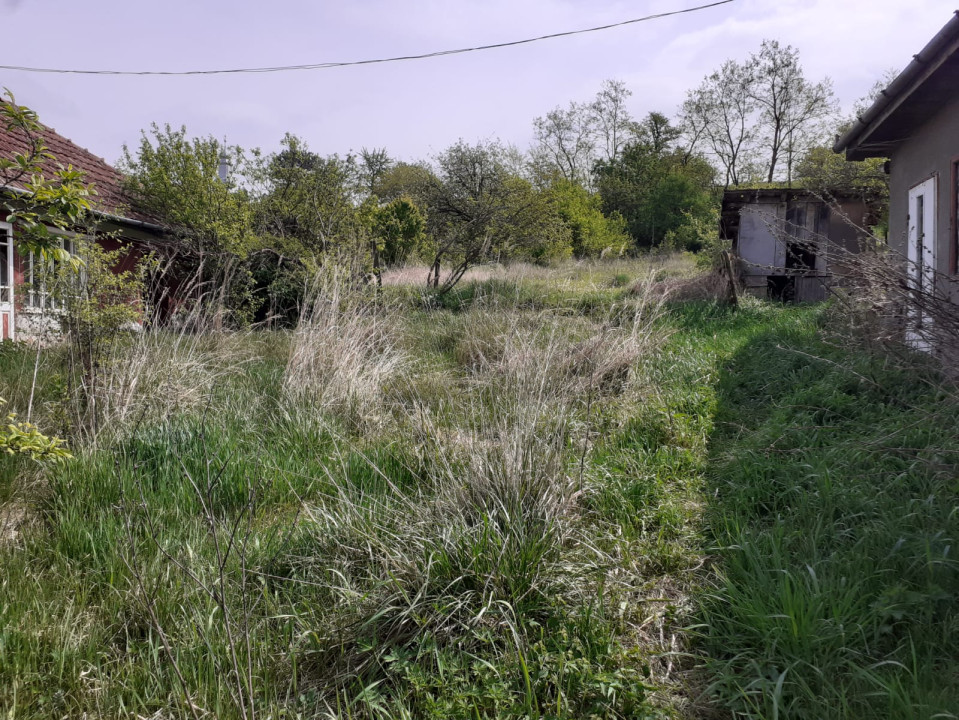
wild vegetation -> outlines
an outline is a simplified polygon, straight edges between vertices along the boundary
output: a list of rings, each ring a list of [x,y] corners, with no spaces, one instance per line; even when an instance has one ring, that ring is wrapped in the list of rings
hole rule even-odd
[[[747,302],[736,310],[709,302],[664,304],[659,285],[695,272],[688,259],[515,268],[465,280],[436,307],[423,307],[420,287],[386,277],[380,292],[348,284],[344,275],[322,275],[294,332],[159,331],[132,336],[102,363],[117,375],[132,376],[129,405],[94,442],[72,448],[77,458],[46,472],[15,456],[3,463],[4,541],[0,550],[0,704],[10,716],[273,717],[699,717],[722,711],[757,717],[909,717],[956,713],[956,655],[955,470],[957,407],[949,386],[928,363],[823,341],[830,310]],[[60,370],[65,347],[42,352],[35,421],[48,431],[66,432]],[[13,406],[22,406],[34,352],[14,346],[3,349],[0,369]]]
[[[189,138],[185,128],[151,126],[134,146],[125,148],[121,165],[136,203],[179,239],[166,271],[180,285],[189,277],[200,294],[216,287],[233,323],[295,324],[309,280],[318,268],[348,256],[354,270],[379,282],[385,270],[405,264],[426,264],[433,269],[423,280],[440,295],[450,292],[469,269],[487,262],[533,262],[546,265],[565,260],[619,257],[653,249],[697,250],[714,245],[722,187],[798,182],[821,195],[859,195],[871,203],[885,203],[887,179],[876,162],[850,164],[827,148],[831,133],[843,124],[828,78],[813,82],[804,76],[797,49],[768,41],[744,63],[729,61],[690,92],[674,120],[657,110],[635,119],[629,111],[631,91],[622,81],[607,80],[590,102],[573,101],[534,120],[534,143],[525,151],[492,139],[472,143],[460,140],[431,158],[400,162],[382,147],[326,157],[311,151],[303,139],[287,134],[273,154],[231,146],[214,138]]]
[[[82,230],[93,189],[69,171],[43,179],[48,156],[35,115],[9,100],[3,122],[29,139],[27,153],[0,164],[0,173],[30,173],[30,195],[5,198],[10,219],[28,228],[19,249],[38,253],[36,290],[50,294],[53,323],[40,343],[0,345],[0,393],[10,414],[0,437],[0,707],[6,717],[268,718],[950,718],[959,716],[959,636],[956,471],[959,406],[954,380],[932,359],[895,343],[903,303],[930,315],[946,341],[956,341],[952,307],[894,295],[899,270],[880,254],[863,254],[857,286],[818,307],[790,307],[748,298],[727,306],[714,273],[719,185],[802,179],[822,194],[851,191],[881,203],[888,189],[876,165],[847,163],[819,145],[834,109],[829,81],[807,82],[793,50],[768,41],[746,64],[727,63],[690,93],[678,123],[655,111],[639,122],[628,115],[626,85],[609,80],[592,101],[556,109],[534,122],[536,141],[527,154],[493,141],[454,144],[431,161],[398,163],[382,148],[323,158],[292,135],[267,156],[154,125],[122,161],[133,198],[176,240],[125,271]],[[78,230],[73,259],[45,229],[49,226]],[[736,117],[741,137],[723,130]]]

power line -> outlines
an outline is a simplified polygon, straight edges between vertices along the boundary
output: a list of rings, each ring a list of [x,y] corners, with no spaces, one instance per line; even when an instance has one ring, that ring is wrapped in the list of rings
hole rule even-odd
[[[445,50],[421,54],[352,61],[246,68],[176,71],[97,70],[32,67],[12,65],[0,65],[0,70],[40,73],[86,75],[139,76],[184,76],[283,72],[288,71],[317,70],[425,59],[453,55],[497,49],[516,46],[554,39],[602,31],[663,18],[700,11],[734,2],[736,0],[718,0],[718,1],[685,9],[655,14],[600,26],[549,34],[531,38],[464,48]]]

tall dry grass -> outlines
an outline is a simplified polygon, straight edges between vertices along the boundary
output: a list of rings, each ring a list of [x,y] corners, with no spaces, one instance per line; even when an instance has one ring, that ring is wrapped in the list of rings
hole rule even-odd
[[[405,436],[412,455],[405,462],[418,480],[411,486],[398,480],[395,472],[371,455],[356,469],[357,440],[339,439],[342,473],[329,472],[330,492],[319,502],[308,504],[301,530],[306,536],[294,561],[297,576],[320,588],[337,613],[317,613],[313,633],[324,693],[362,681],[403,685],[400,678],[387,670],[394,658],[424,642],[437,645],[438,651],[490,656],[490,631],[495,635],[494,651],[510,664],[532,639],[536,625],[595,600],[595,581],[614,560],[592,546],[581,517],[582,460],[595,436],[593,407],[602,398],[622,394],[638,381],[637,362],[658,349],[665,336],[661,328],[662,299],[650,292],[628,300],[603,321],[574,323],[558,312],[525,313],[490,302],[465,312],[463,341],[480,331],[483,343],[469,340],[471,351],[454,353],[464,360],[464,377],[441,390],[442,398],[410,396],[395,409],[393,432]],[[368,356],[374,350],[383,351],[383,341],[368,316],[349,332],[343,357]],[[341,327],[344,296],[330,290],[321,328]],[[388,355],[382,372],[363,383],[376,388],[396,366]],[[326,696],[332,712],[341,695]]]
[[[200,412],[210,405],[216,389],[227,384],[231,377],[241,374],[252,357],[249,334],[245,332],[219,332],[199,317],[194,317],[189,325],[180,328],[150,327],[122,330],[106,344],[95,359],[95,372],[76,373],[76,384],[64,406],[73,430],[84,444],[98,445],[130,432],[136,425],[161,421],[172,416]],[[86,360],[78,357],[71,364],[82,369]]]
[[[293,335],[283,380],[283,393],[301,406],[308,406],[313,412],[338,415],[356,422],[374,422],[382,419],[385,406],[385,387],[404,367],[406,360],[397,343],[395,334],[396,318],[362,288],[355,286],[345,274],[331,269],[318,275],[309,291],[297,326]]]

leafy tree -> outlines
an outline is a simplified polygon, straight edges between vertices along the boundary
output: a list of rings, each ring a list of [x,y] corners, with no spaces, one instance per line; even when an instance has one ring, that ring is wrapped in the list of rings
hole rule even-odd
[[[843,155],[835,153],[829,147],[817,146],[809,150],[798,164],[796,171],[797,181],[804,187],[828,195],[860,197],[864,202],[886,204],[889,196],[888,175],[883,171],[884,158],[872,158],[862,161],[847,161]]]
[[[427,165],[420,163],[412,163],[398,162],[379,175],[373,186],[373,192],[380,200],[388,202],[403,197],[407,197],[414,201],[420,208],[425,207],[431,188],[436,181],[434,173]]]
[[[597,140],[596,144],[601,151],[600,159],[609,162],[615,161],[620,155],[625,146],[636,135],[637,127],[625,105],[632,93],[621,80],[605,80],[594,101],[587,108]]]
[[[688,93],[681,110],[682,124],[687,141],[686,157],[690,157],[701,144],[705,144],[707,150],[718,162],[724,174],[726,186],[739,184],[743,178],[756,133],[752,118],[755,108],[755,102],[749,90],[749,75],[743,66],[733,61],[727,61],[716,71],[706,77],[698,87]]]
[[[426,235],[426,218],[410,197],[400,197],[376,209],[373,224],[373,234],[378,244],[378,252],[383,264],[389,266],[401,263],[425,249]]]
[[[15,236],[22,254],[32,252],[46,260],[64,261],[70,259],[69,253],[62,249],[60,241],[62,237],[54,233],[55,229],[68,229],[80,224],[91,207],[91,196],[95,194],[93,186],[84,182],[84,173],[73,168],[59,166],[43,139],[44,127],[33,110],[17,104],[12,93],[6,89],[4,98],[0,99],[0,119],[7,134],[20,142],[24,150],[0,159],[0,204],[3,208],[5,220],[18,225],[18,231]]]
[[[655,153],[662,153],[673,147],[682,134],[681,128],[674,126],[664,114],[654,111],[649,113],[643,121],[635,125],[636,140],[640,143],[646,145]]]
[[[396,164],[385,148],[368,149],[364,146],[359,153],[359,177],[364,192],[368,195],[374,195],[378,181],[385,174]]]
[[[835,112],[835,102],[830,81],[810,82],[805,77],[800,64],[798,50],[768,39],[743,64],[729,59],[716,71],[707,76],[697,88],[690,90],[682,107],[682,122],[688,154],[702,145],[725,172],[725,185],[737,185],[754,178],[772,182],[778,179],[791,180],[795,162],[807,148],[822,140],[828,122]]]
[[[626,231],[626,222],[622,215],[615,211],[608,217],[602,213],[602,198],[597,193],[591,193],[580,185],[561,178],[547,190],[554,200],[558,214],[569,230],[572,253],[579,258],[623,254],[630,244],[630,239]]]
[[[791,181],[794,162],[802,151],[824,135],[824,122],[835,114],[835,103],[831,83],[828,78],[817,83],[807,81],[800,65],[798,51],[790,46],[782,47],[776,40],[767,40],[762,43],[759,53],[752,56],[746,65],[749,76],[748,91],[759,109],[759,125],[768,158],[767,164],[766,181],[771,183],[777,175],[779,162],[785,154],[786,182]]]
[[[260,238],[261,249],[250,255],[247,261],[258,295],[265,301],[258,320],[287,324],[296,321],[308,277],[322,265],[330,262],[351,264],[354,270],[366,270],[370,253],[368,225],[356,198],[357,161],[352,155],[342,158],[336,155],[324,157],[310,151],[306,143],[296,136],[288,134],[282,139],[280,152],[255,159],[248,171],[248,182],[252,189],[256,231]]]
[[[715,209],[718,201],[715,185],[715,171],[705,159],[667,142],[665,138],[677,136],[677,132],[657,114],[651,114],[644,125],[648,130],[640,135],[649,139],[630,143],[617,161],[611,163],[599,162],[596,167],[598,187],[606,215],[618,213],[625,219],[629,234],[638,248],[662,245],[670,231],[676,238],[679,227],[709,216]]]
[[[535,141],[532,156],[536,176],[548,178],[557,174],[566,180],[578,183],[588,188],[592,186],[592,171],[597,159],[607,163],[616,161],[628,142],[634,138],[638,128],[626,106],[631,93],[623,82],[615,80],[605,80],[593,101],[586,103],[571,102],[566,109],[558,107],[534,121]]]
[[[557,173],[566,180],[584,185],[589,185],[591,168],[595,159],[596,139],[594,120],[588,106],[571,102],[567,109],[558,107],[548,112],[545,117],[534,120],[535,144],[533,154],[534,163],[541,166],[540,174]]]
[[[135,151],[124,145],[121,166],[126,175],[126,186],[141,206],[179,240],[169,252],[164,284],[178,286],[176,307],[160,305],[159,314],[183,307],[186,302],[215,304],[236,322],[245,323],[252,319],[257,306],[250,271],[240,262],[259,246],[253,225],[254,215],[248,192],[237,181],[244,181],[245,155],[239,147],[225,145],[212,137],[188,138],[185,127],[176,128],[154,124],[144,132]],[[221,156],[227,161],[229,172],[226,182],[219,178]]]
[[[142,207],[180,237],[185,244],[201,256],[226,252],[243,255],[256,244],[252,229],[252,210],[247,194],[236,186],[235,177],[241,171],[244,159],[243,151],[238,146],[226,146],[211,136],[204,138],[188,138],[185,126],[175,130],[168,124],[161,127],[154,123],[149,130],[142,133],[140,143],[134,151],[124,144],[120,166],[126,175],[128,188],[138,199]],[[221,155],[227,157],[231,175],[225,183],[220,180],[218,173]]]
[[[305,142],[288,133],[281,142],[282,151],[257,160],[251,171],[251,182],[255,190],[255,214],[257,231],[267,246],[318,261],[323,255],[342,249],[360,229],[353,189],[356,168],[353,157],[341,158],[337,155],[323,157],[311,152]]]
[[[460,141],[437,158],[438,173],[429,186],[428,225],[435,247],[429,280],[430,287],[439,289],[441,295],[454,287],[469,267],[492,257],[507,259],[514,256],[549,254],[551,244],[569,240],[549,195],[533,187],[528,181],[506,172],[503,147],[497,143],[470,145]],[[440,283],[441,266],[445,260],[451,263],[451,268],[444,281]]]

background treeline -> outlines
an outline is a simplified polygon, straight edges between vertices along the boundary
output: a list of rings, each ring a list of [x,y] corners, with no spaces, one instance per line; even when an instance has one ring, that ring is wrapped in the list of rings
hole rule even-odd
[[[190,281],[201,296],[213,289],[236,322],[295,319],[308,278],[332,258],[348,264],[358,276],[377,283],[384,268],[402,264],[423,265],[424,284],[441,295],[453,287],[469,267],[484,262],[530,261],[545,264],[564,259],[618,256],[657,248],[697,251],[714,242],[723,187],[794,182],[818,191],[861,194],[882,202],[887,184],[877,162],[849,163],[828,148],[829,138],[844,125],[829,79],[813,82],[805,78],[796,49],[767,40],[745,62],[728,61],[689,92],[675,119],[656,111],[637,121],[627,109],[631,92],[623,82],[606,80],[593,100],[561,106],[534,120],[534,141],[527,151],[497,141],[457,142],[432,159],[402,162],[382,147],[326,157],[311,151],[303,139],[287,134],[278,152],[267,154],[227,145],[212,137],[191,139],[184,128],[152,125],[135,147],[125,147],[121,165],[140,204],[181,239],[170,264],[178,283]]]

